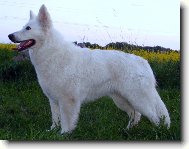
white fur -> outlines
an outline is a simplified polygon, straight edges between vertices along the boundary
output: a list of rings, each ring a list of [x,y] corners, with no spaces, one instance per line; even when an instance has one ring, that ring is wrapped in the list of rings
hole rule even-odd
[[[142,114],[148,118],[149,120],[157,125],[160,123],[160,120],[164,115],[165,119],[164,123],[169,127],[170,125],[170,120],[168,112],[165,106],[155,88],[156,82],[152,71],[147,61],[142,58],[141,57],[113,50],[92,50],[75,46],[75,45],[64,40],[58,32],[53,28],[49,13],[44,5],[42,5],[37,16],[30,12],[30,18],[29,23],[26,24],[22,30],[14,33],[17,40],[35,39],[36,43],[29,51],[31,60],[35,68],[39,83],[45,95],[49,98],[52,114],[52,123],[51,130],[58,125],[60,120],[61,133],[70,132],[75,128],[79,115],[81,104],[86,101],[90,101],[105,96],[110,96],[118,107],[129,115],[130,119],[127,128],[131,127],[139,122],[141,115]],[[30,26],[32,30],[26,31],[25,29],[26,26]]]

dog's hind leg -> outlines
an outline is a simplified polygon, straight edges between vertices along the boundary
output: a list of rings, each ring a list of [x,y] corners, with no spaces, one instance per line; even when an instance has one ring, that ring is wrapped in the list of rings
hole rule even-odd
[[[111,95],[112,98],[117,107],[121,109],[121,110],[126,112],[128,115],[130,119],[128,123],[127,128],[128,129],[134,126],[134,125],[138,124],[138,123],[140,120],[141,114],[132,108],[132,107],[127,101],[127,100],[118,95],[117,95],[113,94],[115,95]]]
[[[136,90],[134,92],[130,91],[130,94],[127,95],[129,103],[138,111],[143,115],[145,116],[152,122],[156,125],[158,126],[160,123],[161,119],[165,118],[164,119],[164,123],[167,127],[168,129],[170,126],[170,119],[169,114],[165,105],[161,99],[155,88],[144,88]]]
[[[61,134],[68,132],[71,132],[76,126],[77,121],[79,116],[80,108],[81,105],[79,100],[77,100],[74,98],[64,98],[60,100],[59,101],[60,114],[61,120],[60,118],[61,126]]]

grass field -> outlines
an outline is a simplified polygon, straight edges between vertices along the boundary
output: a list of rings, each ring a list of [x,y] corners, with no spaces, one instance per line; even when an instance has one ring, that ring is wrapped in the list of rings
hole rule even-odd
[[[126,113],[123,112],[116,107],[110,98],[104,97],[94,102],[89,103],[82,105],[79,121],[76,129],[70,134],[60,135],[60,129],[58,128],[52,131],[47,131],[51,125],[51,115],[48,100],[44,95],[38,84],[33,66],[31,65],[30,61],[15,62],[11,59],[18,54],[9,49],[15,45],[0,45],[0,139],[13,140],[62,140],[89,141],[93,140],[120,141],[181,141],[182,137],[181,130],[181,103],[180,80],[180,53],[165,53],[161,55],[160,53],[146,53],[143,51],[135,51],[135,54],[140,55],[148,59],[151,65],[158,82],[158,90],[170,113],[171,120],[172,122],[169,130],[162,126],[158,127],[155,126],[144,117],[143,116],[138,126],[128,130],[126,128],[129,119]]]

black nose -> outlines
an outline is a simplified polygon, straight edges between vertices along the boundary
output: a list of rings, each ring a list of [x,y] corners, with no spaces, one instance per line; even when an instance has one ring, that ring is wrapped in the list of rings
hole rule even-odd
[[[10,40],[14,42],[15,40],[15,36],[13,34],[9,34],[8,36]]]

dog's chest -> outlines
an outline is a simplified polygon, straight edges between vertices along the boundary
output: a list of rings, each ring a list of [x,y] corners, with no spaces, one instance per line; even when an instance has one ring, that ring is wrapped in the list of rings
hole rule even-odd
[[[36,66],[34,66],[37,74],[38,81],[44,93],[50,98],[56,98],[54,97],[53,97],[56,91],[59,90],[60,84],[60,82],[62,82],[62,80],[60,80],[60,76],[59,78],[60,72],[57,72],[57,68],[53,67],[52,64],[50,64],[46,63],[48,64],[43,64]]]

